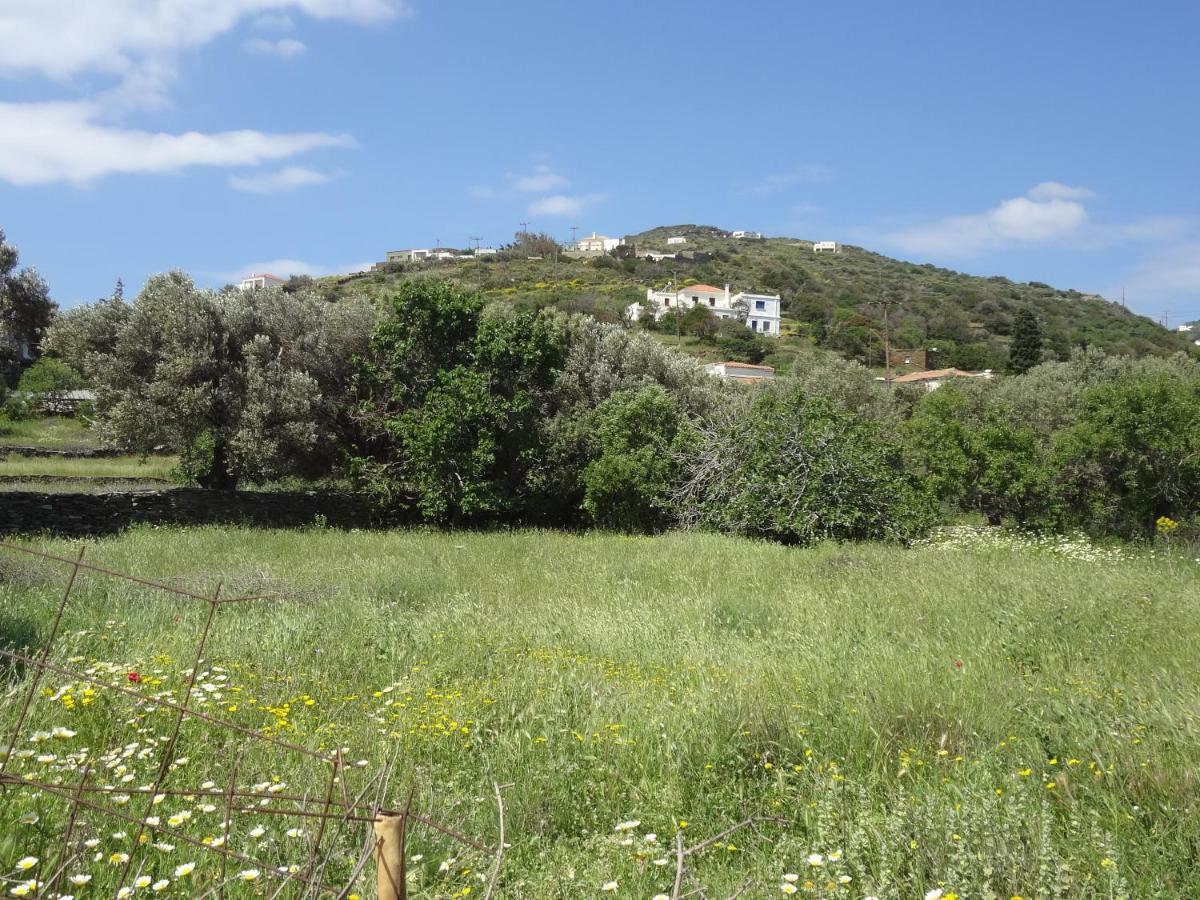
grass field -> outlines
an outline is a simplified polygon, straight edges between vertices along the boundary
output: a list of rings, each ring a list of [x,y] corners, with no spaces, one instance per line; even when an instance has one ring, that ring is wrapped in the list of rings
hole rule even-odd
[[[392,760],[390,803],[415,786],[417,808],[492,843],[497,825],[490,785],[504,781],[509,844],[500,894],[506,897],[593,897],[615,881],[617,896],[649,898],[672,888],[676,833],[695,844],[752,815],[780,818],[731,834],[688,861],[708,897],[726,897],[750,879],[743,897],[922,897],[1169,897],[1200,897],[1200,732],[1200,563],[1144,552],[1094,550],[1081,542],[978,539],[914,548],[832,545],[806,550],[705,535],[628,538],[593,534],[259,531],[142,529],[91,544],[87,558],[97,564],[210,592],[219,576],[227,594],[282,591],[289,599],[222,608],[199,676],[206,710],[313,748],[341,746],[356,761],[352,792]],[[140,672],[140,690],[180,692],[206,606],[83,575],[55,656],[91,667],[98,681]],[[11,766],[42,777],[65,777],[85,757],[115,786],[151,783],[166,727],[148,708],[55,675],[49,678]],[[236,757],[240,780],[313,793],[322,789],[313,768],[189,724],[181,737],[172,784],[225,783]],[[0,795],[0,871],[16,881],[51,863],[63,825],[61,801],[12,790]],[[12,641],[34,640],[60,596],[66,571],[0,551],[0,614]],[[423,829],[412,837],[412,897],[478,896],[491,859]],[[156,839],[145,864],[165,896],[197,896],[219,877],[215,863],[193,848]],[[131,851],[132,835],[85,814],[79,827],[99,843],[69,871],[93,877],[88,896],[114,896],[114,855]],[[304,837],[288,837],[276,818],[252,815],[234,818],[228,844],[280,865],[295,864]],[[159,809],[201,840],[222,835],[201,799],[169,798]],[[329,874],[346,874],[364,838],[360,830],[342,838]],[[271,896],[275,883],[239,882],[236,894]],[[11,691],[2,704],[4,723],[16,715]],[[13,868],[22,857],[39,858],[25,874]]]
[[[60,416],[45,416],[14,421],[0,416],[0,445],[42,447],[50,449],[83,448],[98,446],[97,440],[85,421],[76,418]]]
[[[73,458],[67,457],[39,457],[11,454],[0,458],[0,476],[58,476],[79,478],[84,477],[97,479],[120,478],[170,479],[179,459],[174,456],[155,456],[144,458],[134,456]]]

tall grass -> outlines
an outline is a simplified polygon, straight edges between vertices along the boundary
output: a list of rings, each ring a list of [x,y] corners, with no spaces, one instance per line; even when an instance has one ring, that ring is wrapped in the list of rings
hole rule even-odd
[[[67,447],[93,447],[99,445],[86,421],[75,417],[49,416],[12,420],[0,414],[0,446],[7,445],[32,446],[61,449]]]
[[[0,476],[59,476],[96,478],[100,479],[118,477],[128,478],[169,479],[178,464],[178,456],[154,456],[143,458],[136,456],[71,458],[67,457],[34,457],[14,453],[0,459]]]
[[[1194,808],[1200,757],[1200,565],[1136,553],[1110,554],[999,545],[952,547],[824,546],[804,551],[702,534],[631,538],[593,534],[200,530],[137,530],[97,543],[88,556],[107,567],[209,590],[220,576],[228,593],[282,592],[291,599],[222,609],[203,669],[226,675],[211,706],[230,718],[315,747],[343,746],[373,769],[395,758],[394,794],[418,784],[418,803],[489,840],[495,835],[490,783],[510,782],[505,897],[592,897],[613,880],[621,896],[649,897],[670,888],[675,833],[694,843],[751,814],[783,819],[734,834],[692,862],[710,896],[725,896],[750,877],[748,896],[774,896],[792,882],[805,896],[910,898],[937,889],[964,897],[1200,896],[1200,819]],[[59,654],[162,676],[164,688],[179,685],[202,611],[89,575],[82,578]],[[61,588],[64,572],[5,558],[0,599],[9,628],[43,624]],[[415,839],[414,896],[450,896],[472,886],[485,859],[465,857],[447,842],[420,832]],[[63,709],[61,698],[37,703],[32,729],[68,724],[95,754],[135,739],[116,707]],[[55,806],[43,801],[37,826],[16,824],[27,800],[12,792],[0,798],[0,870],[5,871],[56,827]],[[185,730],[188,780],[225,772],[232,746]],[[243,760],[296,785],[313,774],[243,748]],[[55,769],[28,756],[19,763],[42,774]],[[180,862],[179,851],[163,855],[163,872]]]

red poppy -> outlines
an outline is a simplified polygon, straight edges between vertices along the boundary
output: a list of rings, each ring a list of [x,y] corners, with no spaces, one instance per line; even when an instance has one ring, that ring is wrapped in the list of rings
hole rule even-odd
[[[139,683],[141,679],[140,674],[136,671],[132,671],[128,673],[128,678],[129,682],[134,683]]]
[[[957,659],[955,662],[956,669],[962,669],[964,665],[963,661],[961,659]]]

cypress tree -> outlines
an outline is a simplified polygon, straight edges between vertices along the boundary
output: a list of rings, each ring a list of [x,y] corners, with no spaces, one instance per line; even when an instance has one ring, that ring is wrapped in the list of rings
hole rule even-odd
[[[1041,327],[1033,310],[1029,308],[1024,308],[1018,312],[1014,325],[1013,338],[1010,348],[1008,369],[1012,374],[1023,374],[1042,362],[1042,349],[1043,339]]]

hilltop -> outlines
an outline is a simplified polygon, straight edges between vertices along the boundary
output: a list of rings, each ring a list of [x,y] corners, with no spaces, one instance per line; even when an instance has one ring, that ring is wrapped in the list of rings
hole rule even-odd
[[[874,366],[882,363],[883,306],[887,304],[892,347],[929,349],[929,365],[974,369],[1001,368],[1005,364],[1015,316],[1022,307],[1033,307],[1042,323],[1047,355],[1065,359],[1076,346],[1095,346],[1114,354],[1157,355],[1195,348],[1183,336],[1102,297],[1034,282],[1018,283],[1003,277],[979,277],[929,265],[917,265],[846,244],[840,253],[814,253],[812,241],[785,237],[737,239],[719,228],[697,225],[663,226],[627,236],[620,254],[681,251],[679,258],[659,261],[612,256],[576,260],[559,253],[532,260],[512,252],[482,258],[462,257],[454,261],[388,264],[369,272],[321,280],[324,292],[335,297],[362,294],[381,299],[391,294],[397,281],[414,278],[453,278],[493,299],[506,299],[517,305],[554,305],[616,322],[628,304],[644,297],[645,287],[702,282],[747,290],[777,292],[783,297],[784,333],[768,360],[786,366],[791,355],[819,346]],[[710,358],[716,351],[683,338],[683,348]],[[669,236],[685,236],[686,244],[667,246]]]

